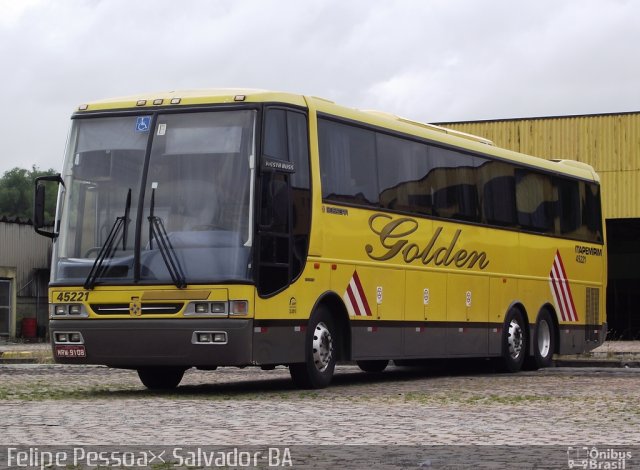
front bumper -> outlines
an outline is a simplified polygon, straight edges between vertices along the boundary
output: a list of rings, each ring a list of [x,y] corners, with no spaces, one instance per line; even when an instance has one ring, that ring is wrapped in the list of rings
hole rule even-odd
[[[71,364],[98,364],[116,367],[165,366],[205,367],[222,366],[241,366],[250,365],[252,360],[252,345],[253,319],[127,319],[123,320],[109,319],[104,320],[96,319],[66,320],[51,320],[50,325],[53,352],[56,362]],[[84,357],[62,358],[56,356],[56,335],[60,332],[79,332],[82,336],[82,341],[85,351]],[[226,343],[197,343],[197,332],[226,333]]]

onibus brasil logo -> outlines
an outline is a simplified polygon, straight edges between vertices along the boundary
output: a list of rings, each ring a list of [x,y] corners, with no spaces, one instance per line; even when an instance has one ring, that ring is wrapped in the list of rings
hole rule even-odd
[[[604,449],[600,449],[594,446],[590,447],[586,446],[576,447],[571,446],[567,448],[567,463],[569,468],[594,469],[622,470],[630,468],[632,455],[630,451],[624,451],[611,448]],[[629,462],[629,467],[626,466]]]

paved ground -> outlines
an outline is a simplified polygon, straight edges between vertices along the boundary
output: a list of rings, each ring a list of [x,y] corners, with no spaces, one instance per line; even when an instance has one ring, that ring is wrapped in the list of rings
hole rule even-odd
[[[380,375],[363,374],[355,366],[340,366],[331,388],[318,391],[294,390],[285,367],[268,372],[225,368],[214,372],[188,371],[180,389],[170,394],[155,394],[147,391],[140,385],[136,373],[93,366],[7,365],[0,366],[0,442],[25,445],[64,444],[214,444],[390,444],[428,445],[441,444],[515,444],[519,443],[552,445],[640,444],[640,369],[553,368],[541,371],[512,374],[495,374],[477,361],[455,371],[434,371],[394,368]]]
[[[430,370],[391,367],[382,374],[364,374],[356,366],[339,366],[332,386],[321,391],[303,391],[293,388],[286,367],[267,372],[256,369],[222,368],[215,372],[188,371],[180,387],[172,393],[150,393],[140,383],[135,372],[95,366],[64,366],[47,363],[51,360],[49,344],[0,343],[0,468],[13,468],[5,462],[8,446],[146,445],[151,446],[293,446],[294,463],[304,462],[303,468],[451,468],[451,463],[466,458],[457,468],[471,468],[483,463],[486,468],[566,468],[567,448],[586,449],[615,447],[633,452],[634,458],[625,462],[625,469],[640,465],[640,342],[609,342],[588,355],[559,358],[564,366],[578,360],[583,367],[557,367],[535,372],[496,374],[487,361],[452,362]],[[524,449],[525,454],[514,457],[514,450]],[[324,460],[318,464],[318,448]],[[444,446],[399,448],[403,446]],[[352,463],[359,456],[358,466]]]

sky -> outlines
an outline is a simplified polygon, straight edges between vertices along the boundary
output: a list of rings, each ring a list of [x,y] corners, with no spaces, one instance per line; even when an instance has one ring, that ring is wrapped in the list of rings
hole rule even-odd
[[[0,88],[4,94],[0,111],[0,175],[13,167],[61,170],[71,113],[81,104],[99,99],[161,91],[201,88],[258,88],[319,96],[350,107],[385,111],[422,122],[437,122],[526,117],[640,111],[640,0],[156,0],[0,0]]]

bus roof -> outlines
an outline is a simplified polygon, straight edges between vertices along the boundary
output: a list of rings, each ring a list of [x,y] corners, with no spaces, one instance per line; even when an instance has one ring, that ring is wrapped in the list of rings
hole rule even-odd
[[[415,121],[384,112],[359,110],[338,105],[327,99],[290,93],[253,89],[226,89],[185,90],[153,93],[101,100],[79,106],[76,116],[86,113],[115,110],[142,109],[165,107],[195,106],[211,104],[254,103],[281,103],[304,107],[326,114],[342,117],[350,120],[448,145],[499,158],[545,169],[552,172],[558,172],[589,180],[599,181],[599,177],[591,166],[580,162],[568,160],[547,160],[497,147],[490,140],[477,136],[456,131],[448,128]]]

